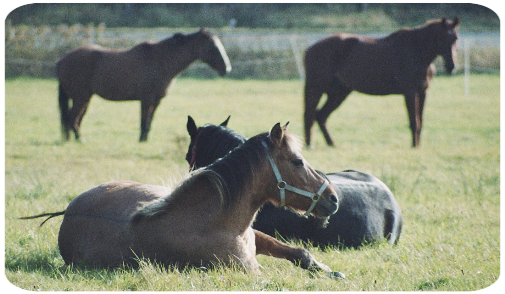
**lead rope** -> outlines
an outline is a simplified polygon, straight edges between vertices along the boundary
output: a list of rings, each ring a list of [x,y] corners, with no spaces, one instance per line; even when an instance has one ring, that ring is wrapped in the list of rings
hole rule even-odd
[[[273,171],[277,180],[277,186],[280,191],[281,206],[285,206],[285,190],[291,191],[293,192],[309,198],[313,201],[310,206],[306,211],[305,216],[309,215],[315,207],[322,194],[328,185],[328,182],[325,178],[324,182],[320,188],[316,193],[310,192],[291,186],[284,181],[283,181],[279,171],[270,153],[267,143],[263,140],[262,143],[265,148],[267,152],[267,157],[271,165]]]

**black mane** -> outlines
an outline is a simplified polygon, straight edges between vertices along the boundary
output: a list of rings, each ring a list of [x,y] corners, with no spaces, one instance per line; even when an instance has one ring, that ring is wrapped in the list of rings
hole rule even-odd
[[[209,166],[197,170],[191,173],[189,177],[185,180],[170,194],[166,197],[150,204],[137,212],[131,221],[135,223],[146,217],[152,217],[160,215],[167,210],[170,205],[180,197],[187,197],[195,182],[199,181],[203,179],[210,181],[219,192],[222,206],[225,210],[230,207],[245,195],[245,191],[250,185],[261,164],[266,161],[266,150],[262,144],[262,141],[267,140],[268,133],[263,133],[248,140],[239,148],[237,148],[224,157],[216,161]]]
[[[189,164],[193,151],[192,149],[194,145],[196,149],[196,156],[194,162],[194,169],[207,166],[213,163],[217,159],[225,156],[234,149],[244,144],[246,140],[245,138],[232,130],[222,126],[209,125],[198,128],[198,137],[196,142],[191,142],[186,158]]]

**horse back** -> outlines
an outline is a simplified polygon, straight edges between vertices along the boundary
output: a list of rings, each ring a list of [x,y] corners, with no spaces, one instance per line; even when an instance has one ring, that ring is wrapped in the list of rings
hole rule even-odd
[[[351,34],[337,34],[322,40],[310,47],[306,54],[306,71],[307,79],[322,79],[331,82],[336,78],[346,88],[368,94],[377,95],[402,94],[413,89],[422,88],[427,78],[429,63],[421,64],[417,62],[418,48],[412,46],[412,41],[404,38],[393,37],[375,38]]]

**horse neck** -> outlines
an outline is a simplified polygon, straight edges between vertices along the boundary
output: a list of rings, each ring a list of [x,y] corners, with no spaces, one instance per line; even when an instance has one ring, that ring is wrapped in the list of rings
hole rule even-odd
[[[197,223],[202,226],[208,226],[208,230],[212,230],[232,232],[237,235],[241,235],[251,226],[260,207],[266,201],[264,185],[265,180],[260,177],[256,177],[251,184],[251,187],[245,190],[242,195],[239,195],[239,199],[229,206],[223,205],[222,192],[220,187],[209,177],[205,176],[200,179],[191,190],[179,195],[177,207],[171,208],[176,211],[190,207],[194,210],[194,214],[198,214],[198,211],[205,212],[205,219]]]
[[[269,163],[265,157],[263,146],[259,143],[261,147],[249,148],[256,143],[246,142],[245,146],[236,149],[222,159],[215,162],[204,170],[215,173],[226,182],[227,193],[223,196],[229,198],[224,200],[223,218],[239,223],[244,227],[250,226],[259,208],[271,197],[273,193],[277,192],[275,177]]]
[[[418,59],[421,63],[427,67],[432,63],[435,58],[439,55],[437,49],[433,45],[434,43],[432,29],[428,26],[424,25],[419,27],[406,29],[402,29],[385,38],[393,41],[391,42],[399,43],[403,46],[408,45],[409,50],[413,49]]]
[[[161,62],[163,69],[166,73],[171,73],[170,76],[174,76],[186,69],[193,62],[198,59],[198,54],[196,40],[192,38],[183,44],[174,44],[174,40],[169,39],[158,42],[154,47],[155,54]]]
[[[437,47],[437,43],[435,35],[433,31],[434,30],[432,25],[427,25],[419,27],[415,30],[417,34],[414,45],[417,49],[421,58],[423,64],[425,64],[427,68],[440,53]]]

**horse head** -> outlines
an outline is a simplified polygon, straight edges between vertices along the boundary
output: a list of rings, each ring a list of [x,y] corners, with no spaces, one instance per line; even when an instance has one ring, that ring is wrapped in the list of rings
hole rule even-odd
[[[222,43],[219,38],[210,32],[206,29],[202,28],[199,32],[202,41],[199,52],[199,59],[206,63],[219,73],[219,75],[223,76],[231,71],[231,64],[225,49]]]
[[[445,18],[442,18],[439,23],[439,28],[436,34],[437,42],[437,46],[440,54],[444,60],[445,67],[447,74],[451,74],[455,66],[454,62],[454,58],[456,53],[456,40],[458,39],[457,28],[459,24],[459,18],[455,16],[454,20],[449,20]]]
[[[267,138],[263,143],[266,149],[269,162],[275,176],[276,184],[272,185],[276,191],[270,191],[280,196],[271,201],[282,206],[287,206],[297,211],[305,211],[307,216],[311,212],[315,217],[325,218],[335,213],[338,209],[338,199],[337,194],[329,182],[311,167],[301,154],[301,142],[294,135],[287,133],[287,124],[282,127],[277,123],[271,130]]]
[[[187,126],[187,130],[190,136],[190,142],[186,156],[186,159],[189,164],[191,170],[209,165],[217,159],[227,155],[232,150],[245,142],[245,138],[227,128],[227,126],[230,116],[219,125],[206,125],[202,127],[197,127],[195,122],[191,116],[188,116]]]

